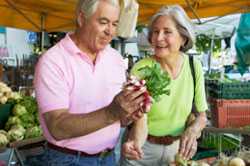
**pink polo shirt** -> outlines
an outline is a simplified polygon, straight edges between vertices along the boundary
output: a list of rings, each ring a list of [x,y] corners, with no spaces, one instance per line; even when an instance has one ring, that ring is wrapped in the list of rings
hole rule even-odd
[[[126,69],[122,58],[118,52],[109,46],[108,46],[97,55],[96,63],[94,65],[85,53],[80,51],[68,35],[67,36],[49,50],[40,58],[36,68],[34,84],[37,99],[40,111],[40,120],[44,133],[45,138],[50,142],[59,146],[86,152],[90,154],[96,153],[108,148],[113,148],[117,142],[120,130],[120,122],[117,122],[111,125],[90,134],[83,136],[65,140],[57,141],[52,137],[47,128],[42,114],[43,114],[52,110],[63,109],[68,109],[71,114],[79,114],[88,113],[104,107],[110,104],[116,94],[120,92],[122,85],[125,81],[125,73]]]

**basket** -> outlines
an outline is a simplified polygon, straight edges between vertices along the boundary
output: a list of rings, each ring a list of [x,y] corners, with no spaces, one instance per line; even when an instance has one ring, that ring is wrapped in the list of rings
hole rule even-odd
[[[5,125],[5,123],[6,123],[8,119],[10,114],[11,114],[11,112],[13,105],[11,104],[0,104],[0,129],[3,129]]]
[[[206,84],[207,92],[210,97],[221,99],[250,99],[250,82],[233,82],[229,83],[225,82],[221,82],[217,80],[206,80]]]
[[[248,125],[250,125],[250,100],[246,99],[233,100],[217,99],[212,98],[209,102],[210,102],[210,107],[211,111],[212,121],[213,126],[220,128],[233,127],[240,127]]]

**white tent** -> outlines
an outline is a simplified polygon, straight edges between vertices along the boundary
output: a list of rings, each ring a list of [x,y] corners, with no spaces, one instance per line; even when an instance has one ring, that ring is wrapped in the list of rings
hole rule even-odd
[[[229,15],[222,17],[214,17],[201,19],[202,24],[198,24],[198,21],[196,20],[192,21],[195,23],[195,32],[198,34],[204,34],[212,37],[213,35],[222,38],[224,38],[232,36],[235,30],[238,26],[240,18],[240,14],[235,14],[233,15]]]

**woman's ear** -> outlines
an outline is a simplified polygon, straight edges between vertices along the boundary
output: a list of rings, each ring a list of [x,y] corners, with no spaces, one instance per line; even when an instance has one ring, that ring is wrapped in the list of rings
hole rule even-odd
[[[77,23],[80,28],[83,24],[85,20],[85,18],[84,13],[80,11],[77,17]]]
[[[187,38],[186,37],[182,37],[181,47],[184,48],[187,42]]]

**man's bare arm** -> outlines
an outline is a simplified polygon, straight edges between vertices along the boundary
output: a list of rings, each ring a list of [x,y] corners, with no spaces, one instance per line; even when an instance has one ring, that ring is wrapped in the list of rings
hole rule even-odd
[[[101,109],[94,111],[90,113],[82,114],[75,114],[69,113],[67,109],[56,110],[50,111],[44,114],[44,117],[48,128],[51,134],[56,140],[60,140],[77,137],[86,135],[90,133],[94,132],[111,124],[127,117],[136,111],[140,109],[140,103],[143,103],[144,98],[143,94],[145,90],[146,89],[142,90],[144,89],[134,92],[130,91],[126,91],[117,95],[111,104]]]
[[[118,114],[116,115],[109,112],[111,111],[107,111],[107,107],[90,113],[84,114],[71,114],[66,110],[56,110],[48,112],[44,114],[46,122],[46,123],[51,134],[56,140],[60,140],[72,138],[82,136],[98,130],[107,126],[117,121],[119,121],[120,118]]]

